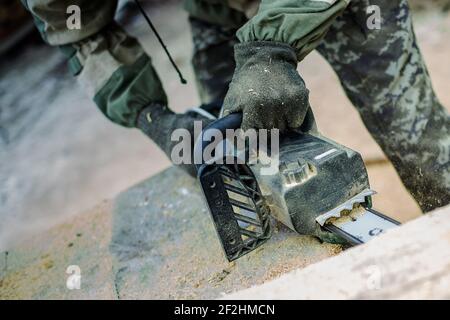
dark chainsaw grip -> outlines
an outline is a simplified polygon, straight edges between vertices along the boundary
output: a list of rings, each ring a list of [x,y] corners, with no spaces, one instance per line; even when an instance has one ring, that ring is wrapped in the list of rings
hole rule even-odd
[[[211,141],[204,141],[203,136],[205,131],[210,129],[214,129],[219,130],[224,137],[226,133],[226,129],[236,129],[240,128],[242,121],[243,116],[242,113],[233,113],[225,117],[220,118],[215,121],[211,123],[205,128],[204,128],[199,137],[195,145],[194,150],[195,153],[200,152],[203,156],[203,152],[210,142]],[[204,164],[196,164],[197,170]]]
[[[243,117],[242,113],[238,112],[240,113],[233,113],[226,116],[227,117],[220,118],[209,124],[203,131],[205,131],[209,129],[215,129],[219,130],[224,136],[226,129],[236,129],[240,128],[242,121]]]

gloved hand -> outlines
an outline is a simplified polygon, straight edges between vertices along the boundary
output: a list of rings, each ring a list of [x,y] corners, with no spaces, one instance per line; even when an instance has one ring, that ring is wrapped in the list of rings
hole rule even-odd
[[[234,75],[224,102],[223,111],[223,116],[237,112],[243,112],[243,121],[241,126],[244,131],[250,128],[261,129],[279,128],[281,132],[300,127],[309,108],[309,92],[303,80],[296,70],[297,64],[296,54],[293,48],[283,43],[262,41],[242,43],[235,46],[235,53],[236,67]]]
[[[158,103],[154,103],[140,111],[137,121],[137,127],[158,145],[161,150],[172,160],[171,157],[173,147],[181,142],[178,141],[171,141],[171,137],[174,130],[179,129],[185,129],[189,131],[191,136],[190,144],[191,150],[191,160],[190,164],[182,164],[179,166],[192,176],[195,177],[197,172],[193,159],[193,155],[194,145],[197,138],[194,134],[194,121],[201,121],[204,129],[212,120],[208,119],[200,114],[193,112],[189,112],[182,114],[175,113],[166,106]]]

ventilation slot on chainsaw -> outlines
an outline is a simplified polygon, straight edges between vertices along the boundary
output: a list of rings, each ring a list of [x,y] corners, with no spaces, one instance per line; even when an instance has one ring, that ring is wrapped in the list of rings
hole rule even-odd
[[[234,164],[236,165],[211,165],[203,167],[199,176],[206,200],[209,204],[210,212],[220,239],[224,250],[229,261],[235,260],[258,247],[270,238],[270,227],[269,210],[265,205],[255,178],[250,169],[245,165]]]

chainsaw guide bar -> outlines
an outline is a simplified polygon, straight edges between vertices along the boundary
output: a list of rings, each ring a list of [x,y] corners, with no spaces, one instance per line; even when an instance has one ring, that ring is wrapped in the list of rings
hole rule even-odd
[[[372,209],[366,208],[362,206],[351,211],[349,214],[324,225],[323,228],[333,233],[338,235],[346,240],[352,245],[356,245],[368,242],[368,241],[390,229],[397,227],[400,223]]]

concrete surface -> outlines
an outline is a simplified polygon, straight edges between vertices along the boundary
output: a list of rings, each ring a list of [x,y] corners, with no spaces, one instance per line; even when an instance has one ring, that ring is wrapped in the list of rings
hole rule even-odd
[[[335,245],[321,244],[313,238],[298,236],[283,227],[278,226],[272,239],[254,254],[248,255],[232,263],[228,263],[224,256],[198,186],[193,179],[177,169],[170,169],[121,194],[116,200],[113,216],[112,254],[117,258],[116,285],[121,298],[134,298],[148,297],[165,299],[180,298],[215,298],[223,292],[228,292],[247,287],[254,283],[262,283],[282,273],[320,260],[340,252],[341,248]]]
[[[270,289],[256,287],[235,296],[241,298],[397,298],[404,297],[447,298],[450,276],[450,208],[432,215],[422,217],[368,244],[343,253],[340,246],[321,243],[312,237],[298,235],[274,222],[274,235],[266,244],[235,262],[229,263],[224,256],[198,186],[193,179],[177,168],[170,168],[122,193],[113,201],[106,201],[69,222],[24,242],[11,251],[0,253],[0,299],[212,299],[268,282],[294,270],[300,270],[268,285]],[[70,265],[80,266],[81,274],[81,290],[67,290],[66,283],[69,276],[66,271]],[[365,283],[373,285],[381,284],[381,289],[373,291],[364,287]],[[381,275],[381,280],[372,284],[373,276],[366,273],[375,272],[375,276]],[[338,254],[338,257],[318,262]],[[426,290],[415,290],[425,285]]]
[[[280,226],[274,238],[263,248],[233,264],[228,264],[224,258],[194,181],[173,168],[126,191],[112,201],[101,201],[106,198],[114,198],[117,193],[168,166],[168,162],[160,151],[137,131],[121,128],[106,121],[68,74],[58,51],[33,42],[0,60],[0,253],[0,298],[99,298],[106,299],[129,298],[213,298],[271,280],[285,273],[332,256],[340,251],[339,247],[320,244],[312,238],[298,236]],[[311,92],[311,100],[321,131],[329,137],[362,153],[367,164],[372,187],[380,193],[374,199],[375,208],[403,222],[421,216],[418,207],[404,189],[396,173],[365,129],[357,113],[345,97],[333,72],[317,53],[313,53],[298,66]],[[171,2],[151,10],[152,18],[190,82],[187,86],[180,85],[174,71],[140,17],[126,27],[139,38],[154,60],[170,98],[171,107],[180,112],[198,103],[189,61],[191,42],[185,14],[176,3]],[[415,12],[416,32],[439,98],[449,109],[450,47],[450,15],[448,10],[436,9],[427,3],[427,10]],[[69,291],[66,287],[68,265],[79,265],[82,271],[82,290]],[[430,251],[439,265],[441,255]],[[444,240],[437,247],[449,251]],[[413,224],[425,223],[428,218],[422,217]],[[407,253],[415,254],[415,250],[404,247]],[[84,210],[100,202],[93,210]],[[446,7],[449,1],[443,0],[441,4]],[[428,286],[434,289],[433,279]]]
[[[52,229],[23,243],[20,247],[10,252],[0,252],[0,300],[9,299],[90,299],[116,299],[116,293],[112,273],[112,260],[108,250],[111,236],[111,213],[112,203],[105,201],[87,213],[79,215],[76,220]],[[67,290],[66,283],[69,276],[66,272],[67,268],[72,265],[77,265],[81,267],[82,274],[81,283],[83,290]]]
[[[364,245],[350,249],[337,256],[299,270],[296,270],[268,283],[258,286],[224,297],[226,299],[265,299],[269,300],[280,299],[450,299],[450,206],[436,211],[406,224],[400,228],[394,229]]]
[[[105,202],[74,220],[33,238],[11,251],[0,253],[0,299],[180,299],[218,298],[223,294],[263,283],[284,273],[324,259],[340,252],[341,246],[320,243],[314,238],[298,235],[281,226],[276,226],[273,238],[257,251],[233,263],[229,263],[224,257],[213,226],[202,200],[200,191],[193,179],[178,169],[171,168],[119,195],[115,202]],[[69,265],[78,265],[81,270],[81,289],[71,291],[66,288],[67,275],[65,271]]]
[[[105,199],[112,198],[121,191],[168,166],[168,161],[156,147],[137,131],[119,127],[106,120],[69,75],[62,56],[57,50],[35,42],[26,43],[8,56],[2,56],[0,66],[0,250],[12,248],[20,241],[65,221]],[[383,190],[385,184],[390,184],[389,193],[382,192],[375,200],[377,207],[404,222],[420,215],[417,205],[405,191],[392,167],[385,162],[382,152],[366,131],[358,115],[344,95],[332,70],[317,53],[312,53],[300,64],[299,68],[311,92],[311,100],[321,131],[329,137],[362,153],[366,161],[375,165],[369,171],[374,189]],[[170,98],[170,106],[179,112],[198,103],[190,62],[191,42],[186,16],[177,2],[165,1],[165,5],[159,5],[149,10],[151,17],[189,82],[187,86],[181,85],[169,62],[141,17],[137,17],[126,27],[139,38],[152,58]],[[450,18],[447,0],[433,1],[414,0],[415,7],[426,7],[414,13],[416,31],[422,51],[426,59],[437,94],[445,106],[450,107],[450,92],[448,88],[450,56]],[[440,2],[440,8],[431,4]]]

